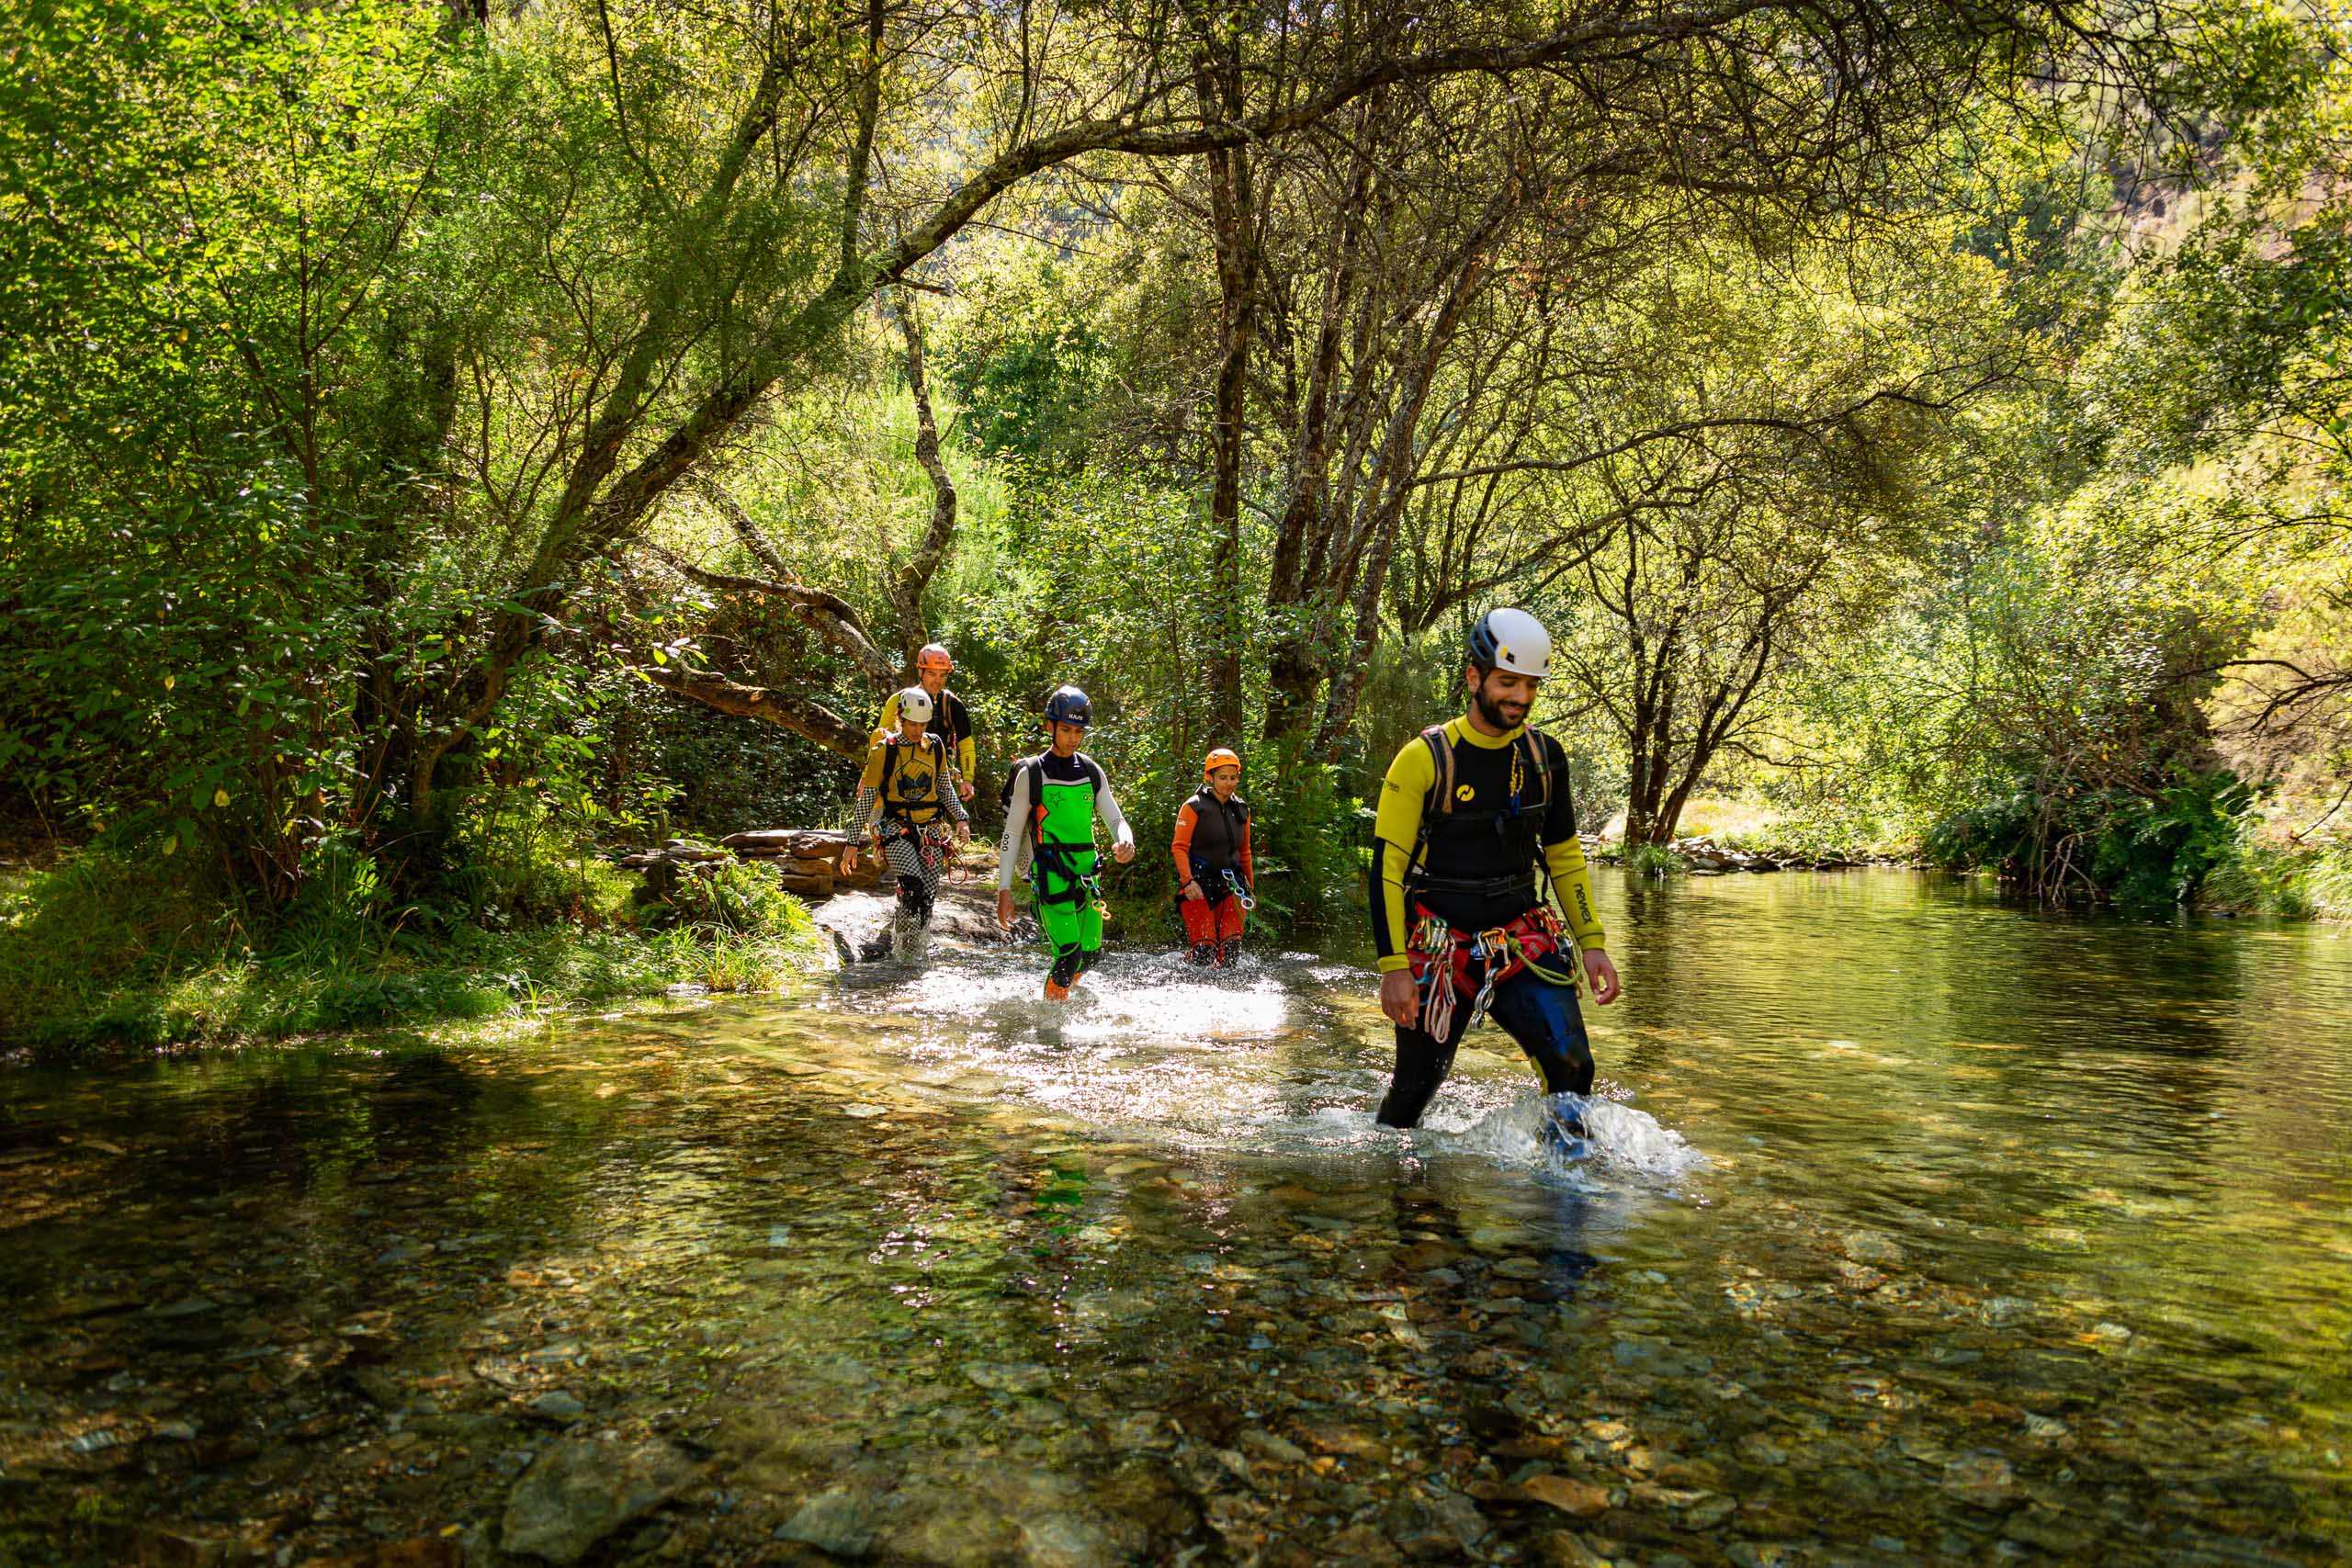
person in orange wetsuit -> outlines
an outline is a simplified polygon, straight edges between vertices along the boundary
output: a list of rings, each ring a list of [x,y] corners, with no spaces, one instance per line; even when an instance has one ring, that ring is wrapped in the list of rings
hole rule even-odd
[[[1247,910],[1254,906],[1254,875],[1249,806],[1237,795],[1241,772],[1240,758],[1230,749],[1219,748],[1207,754],[1202,788],[1179,808],[1172,845],[1182,916],[1193,964],[1231,966],[1239,956]]]

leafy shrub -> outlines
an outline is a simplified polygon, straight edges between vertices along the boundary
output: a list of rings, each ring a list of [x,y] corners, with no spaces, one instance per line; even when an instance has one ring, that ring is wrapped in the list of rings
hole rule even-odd
[[[767,936],[792,936],[806,933],[811,924],[805,903],[782,889],[775,868],[750,862],[732,859],[678,868],[666,887],[640,906],[639,922],[657,929],[674,927]]]
[[[1623,863],[1626,874],[1658,880],[1682,872],[1687,868],[1681,856],[1666,845],[1646,842],[1631,845],[1626,851]]]
[[[2097,897],[2133,906],[2192,901],[2210,873],[2235,855],[2245,816],[2255,793],[2228,770],[2182,771],[2152,793],[2020,776],[2010,788],[1934,824],[1922,839],[1928,858],[1951,869],[1990,869],[2046,898]]]

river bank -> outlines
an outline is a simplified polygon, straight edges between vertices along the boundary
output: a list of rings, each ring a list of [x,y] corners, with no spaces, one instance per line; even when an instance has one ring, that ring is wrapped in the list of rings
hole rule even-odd
[[[741,860],[717,845],[674,840],[669,849],[563,861],[539,869],[541,886],[527,897],[467,915],[300,910],[264,929],[153,860],[43,847],[0,861],[0,1055],[52,1056],[255,1043],[377,1027],[501,1029],[556,1012],[652,1005],[681,995],[770,993],[831,966],[888,956],[874,900],[888,898],[868,864],[856,878],[823,877],[827,897],[786,891],[809,883],[804,863],[763,847]],[[1928,868],[1914,846],[1834,842],[1750,825],[1743,830],[1691,834],[1659,847],[1587,836],[1589,859],[1643,878]],[[2199,891],[2198,904],[2211,913],[2352,919],[2352,867],[2324,856],[2249,852],[2228,863]],[[949,878],[941,919],[968,938],[988,939],[996,851],[976,842]],[[1177,939],[1164,903],[1120,897],[1114,942],[1158,945]],[[845,919],[817,915],[837,886],[855,910]]]
[[[562,898],[538,897],[518,912],[494,908],[482,917],[394,911],[386,917],[305,909],[266,926],[148,861],[80,852],[0,866],[0,1053],[45,1058],[276,1042],[335,1032],[390,1027],[501,1026],[561,1010],[647,1004],[684,990],[742,994],[774,990],[831,963],[832,946],[800,900],[747,877],[707,902],[706,917],[650,922],[630,905],[638,880],[594,860],[563,868]]]

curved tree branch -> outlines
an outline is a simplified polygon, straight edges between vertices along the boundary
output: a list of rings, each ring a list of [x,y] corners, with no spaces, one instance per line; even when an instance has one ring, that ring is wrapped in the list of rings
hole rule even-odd
[[[911,297],[901,293],[896,307],[907,344],[905,364],[917,417],[915,457],[931,481],[934,503],[927,530],[913,553],[891,576],[888,590],[908,668],[911,668],[918,649],[929,638],[922,601],[951,543],[958,518],[959,496],[942,457],[939,434],[929,392],[925,361],[925,342],[920,315]]]
[[[854,607],[834,594],[796,583],[715,571],[696,565],[666,547],[648,542],[650,551],[670,568],[695,581],[721,592],[776,599],[792,615],[834,648],[853,659],[865,672],[885,684],[897,679],[897,671],[888,656],[868,638]]]
[[[691,669],[675,663],[637,667],[637,672],[654,684],[723,713],[775,724],[845,757],[862,760],[868,754],[870,734],[820,704],[792,693],[741,683],[714,671]]]

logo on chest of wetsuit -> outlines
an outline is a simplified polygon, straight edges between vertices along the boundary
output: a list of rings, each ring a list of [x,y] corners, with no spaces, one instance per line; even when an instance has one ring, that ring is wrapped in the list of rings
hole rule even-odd
[[[1466,783],[1458,785],[1454,793],[1458,802],[1467,803],[1475,798],[1476,791],[1472,785]]]

